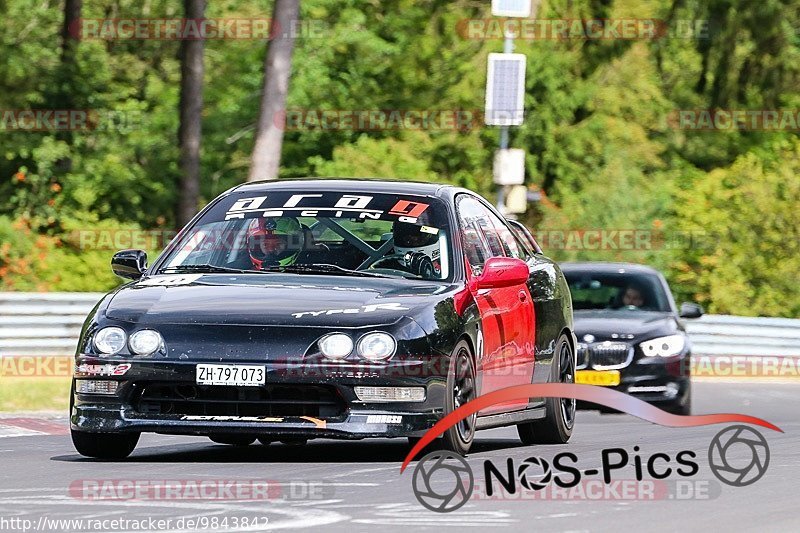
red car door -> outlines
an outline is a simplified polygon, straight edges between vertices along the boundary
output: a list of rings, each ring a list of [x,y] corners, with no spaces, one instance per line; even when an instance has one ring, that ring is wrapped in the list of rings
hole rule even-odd
[[[480,395],[511,386],[531,383],[533,374],[535,329],[533,300],[526,284],[516,286],[486,289],[470,288],[480,313],[481,325],[480,331],[481,341],[476,356]],[[462,235],[472,276],[479,274],[483,264],[488,257],[508,256],[494,220],[495,215],[477,200],[471,197],[464,197],[459,203],[459,214],[462,224]],[[493,406],[480,413],[485,414],[524,408],[528,402],[523,400]],[[505,227],[498,219],[496,223]]]

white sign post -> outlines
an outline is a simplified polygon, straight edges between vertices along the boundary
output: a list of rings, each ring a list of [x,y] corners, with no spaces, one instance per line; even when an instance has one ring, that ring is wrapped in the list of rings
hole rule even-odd
[[[523,124],[524,118],[524,107],[526,58],[525,54],[501,53],[490,53],[488,62],[487,83],[485,109],[485,124],[496,126],[519,126]]]
[[[530,16],[531,8],[531,0],[492,0],[492,15],[499,17],[513,17],[524,18]]]
[[[524,120],[524,109],[526,58],[525,54],[514,54],[513,34],[506,32],[504,44],[504,54],[490,53],[488,59],[487,82],[485,110],[485,125],[500,126],[500,148],[495,158],[494,179],[497,184],[497,209],[504,215],[506,211],[505,198],[506,186],[524,184],[524,151],[521,157],[514,151],[508,150],[509,140],[508,127],[522,125]],[[492,0],[492,16],[525,18],[531,15],[532,0]]]

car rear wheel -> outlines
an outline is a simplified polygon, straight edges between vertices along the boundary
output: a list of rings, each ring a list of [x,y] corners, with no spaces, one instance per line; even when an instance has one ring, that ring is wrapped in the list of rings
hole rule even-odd
[[[523,423],[517,425],[518,433],[522,442],[527,445],[538,444],[564,444],[570,440],[574,425],[576,408],[576,400],[572,398],[545,398],[546,418]],[[574,383],[575,373],[575,354],[566,335],[562,334],[557,343],[551,371],[550,382],[563,383]]]
[[[124,433],[120,434],[98,433],[93,433],[71,430],[72,441],[75,448],[82,456],[108,460],[119,460],[124,459],[132,453],[136,446],[140,437],[140,433]]]
[[[476,386],[474,357],[467,342],[463,340],[457,344],[451,357],[450,368],[447,380],[447,388],[449,392],[446,398],[445,415],[449,414],[476,397]],[[473,413],[450,428],[443,434],[441,441],[441,448],[464,455],[469,451],[475,435],[477,414]]]
[[[256,437],[249,435],[227,434],[219,434],[217,435],[210,435],[209,439],[213,442],[220,444],[242,447],[248,446],[256,441]]]

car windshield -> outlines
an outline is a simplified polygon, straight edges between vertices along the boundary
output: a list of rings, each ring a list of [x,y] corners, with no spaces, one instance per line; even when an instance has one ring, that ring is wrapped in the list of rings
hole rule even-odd
[[[446,280],[451,277],[450,228],[445,204],[435,198],[410,195],[288,191],[236,193],[224,198],[209,210],[171,247],[158,272],[284,272],[335,275],[400,277],[413,279]]]
[[[570,288],[574,310],[639,310],[665,312],[670,310],[668,299],[660,280],[656,275],[648,274],[620,273],[604,273],[570,272],[565,270],[564,274]]]

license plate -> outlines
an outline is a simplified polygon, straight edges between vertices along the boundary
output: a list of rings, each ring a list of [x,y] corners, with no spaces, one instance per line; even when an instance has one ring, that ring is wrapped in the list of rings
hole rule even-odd
[[[266,381],[266,372],[264,366],[237,365],[222,365],[202,364],[196,366],[196,383],[200,385],[255,386],[263,385]]]
[[[575,377],[575,383],[603,386],[615,386],[620,384],[620,372],[616,370],[603,371],[585,370],[577,370]]]

